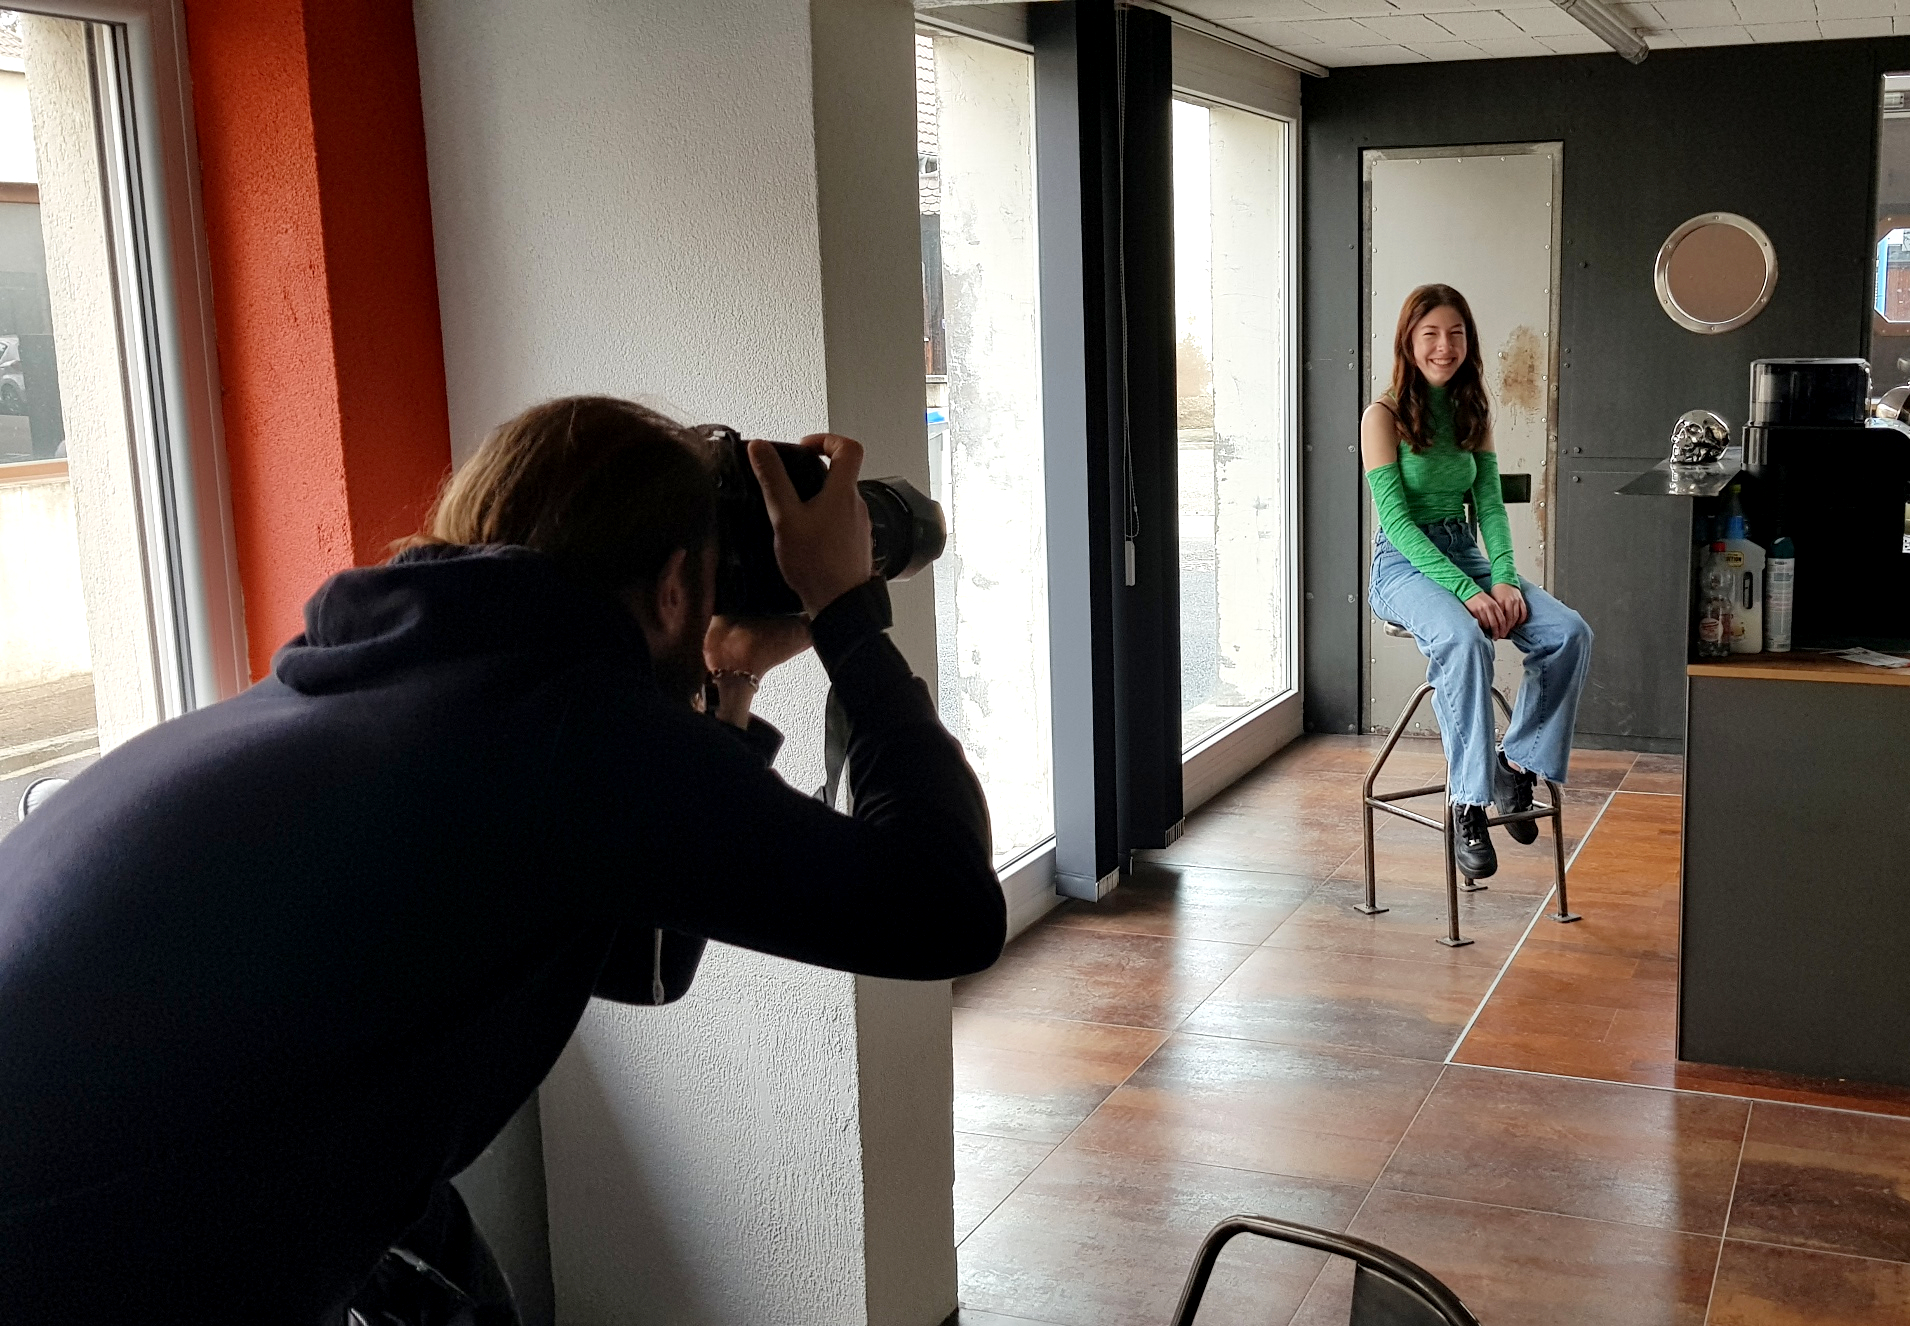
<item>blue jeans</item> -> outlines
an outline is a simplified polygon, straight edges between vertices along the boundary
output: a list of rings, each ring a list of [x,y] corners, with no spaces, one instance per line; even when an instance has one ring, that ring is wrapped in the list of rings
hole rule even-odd
[[[1494,703],[1491,697],[1495,645],[1456,595],[1417,570],[1381,532],[1375,538],[1369,600],[1377,616],[1408,628],[1429,664],[1428,680],[1435,686],[1434,702],[1447,758],[1449,797],[1454,803],[1480,805],[1492,802],[1503,781],[1494,746]],[[1529,619],[1508,637],[1525,655],[1524,675],[1503,745],[1507,756],[1523,768],[1561,784],[1566,781],[1577,708],[1589,669],[1593,634],[1581,616],[1542,589],[1522,579]],[[1490,566],[1467,523],[1455,519],[1422,527],[1433,544],[1485,590],[1491,587]]]

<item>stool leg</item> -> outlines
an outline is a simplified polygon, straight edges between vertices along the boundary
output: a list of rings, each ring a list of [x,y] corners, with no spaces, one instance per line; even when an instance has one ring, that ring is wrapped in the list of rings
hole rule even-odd
[[[1390,909],[1377,905],[1373,807],[1370,802],[1363,799],[1363,838],[1365,895],[1362,903],[1355,904],[1355,910],[1368,915],[1382,914]]]
[[[1377,779],[1423,699],[1433,690],[1430,684],[1422,684],[1414,693],[1402,711],[1385,744],[1370,766],[1362,787],[1362,817],[1365,893],[1364,901],[1354,905],[1355,909],[1367,915],[1382,914],[1389,909],[1377,905],[1373,807],[1372,799]]]
[[[1550,914],[1550,919],[1560,923],[1569,923],[1582,919],[1570,911],[1567,894],[1566,865],[1562,823],[1562,791],[1559,786],[1548,779],[1546,783],[1553,808],[1551,827],[1555,845],[1555,891],[1557,902],[1556,910]]]
[[[1462,937],[1459,927],[1458,914],[1458,874],[1453,850],[1454,844],[1454,818],[1452,805],[1448,799],[1445,810],[1442,836],[1443,840],[1447,889],[1448,935],[1439,938],[1438,942],[1449,947],[1457,947],[1471,944],[1473,940]]]

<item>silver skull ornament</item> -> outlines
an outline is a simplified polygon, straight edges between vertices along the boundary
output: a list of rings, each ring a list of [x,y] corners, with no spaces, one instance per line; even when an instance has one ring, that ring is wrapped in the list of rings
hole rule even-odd
[[[1714,412],[1692,409],[1678,419],[1671,433],[1671,463],[1676,466],[1701,466],[1716,463],[1722,456],[1730,440],[1730,426]]]

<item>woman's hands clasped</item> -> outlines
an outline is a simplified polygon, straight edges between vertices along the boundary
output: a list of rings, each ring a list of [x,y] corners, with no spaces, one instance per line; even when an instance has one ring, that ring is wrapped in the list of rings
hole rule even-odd
[[[1525,598],[1520,588],[1514,585],[1502,583],[1494,586],[1489,593],[1480,593],[1464,601],[1464,605],[1480,624],[1482,629],[1494,640],[1505,639],[1528,620],[1529,613]]]

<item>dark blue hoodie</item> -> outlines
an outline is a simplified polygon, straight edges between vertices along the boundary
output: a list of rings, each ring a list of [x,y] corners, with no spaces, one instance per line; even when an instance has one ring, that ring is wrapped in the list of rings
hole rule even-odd
[[[881,581],[843,597],[814,622],[815,645],[849,717],[853,819],[791,789],[768,769],[760,744],[659,694],[640,626],[615,600],[570,583],[537,553],[508,549],[431,549],[333,578],[306,606],[306,631],[279,653],[272,676],[240,696],[157,727],[93,765],[0,843],[0,1315],[11,1321],[324,1321],[421,1213],[431,1188],[471,1161],[545,1076],[594,992],[647,1002],[681,995],[705,938],[862,974],[938,980],[985,968],[999,952],[1005,924],[980,788],[891,641]]]

